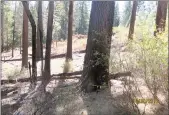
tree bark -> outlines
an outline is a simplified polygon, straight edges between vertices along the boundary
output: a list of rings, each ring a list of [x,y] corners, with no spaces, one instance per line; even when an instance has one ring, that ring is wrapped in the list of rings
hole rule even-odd
[[[167,13],[167,9],[168,1],[158,1],[157,11],[156,16],[156,32],[155,30],[154,34],[156,37],[156,33],[163,32],[165,31],[166,17]]]
[[[22,70],[24,68],[28,68],[28,18],[25,10],[23,7],[23,23],[22,38]]]
[[[38,34],[39,38],[38,39],[38,44],[37,42],[38,46],[37,44],[38,47],[37,48],[39,51],[38,55],[40,55],[41,61],[41,75],[43,71],[43,24],[42,9],[42,1],[39,1],[38,6],[38,27],[37,31],[38,29]]]
[[[82,82],[81,87],[82,91],[89,92],[96,91],[97,89],[96,85],[97,86],[108,85],[109,77],[108,79],[109,73],[109,62],[110,52],[111,40],[112,32],[114,11],[115,5],[114,1],[93,1],[92,3],[92,7],[90,16],[89,29],[87,42],[86,53],[84,61],[84,66],[83,73],[81,79]]]
[[[14,18],[13,27],[13,34],[12,47],[12,58],[14,56],[14,52],[15,42],[14,38],[15,40],[15,21],[16,17],[15,19],[16,9],[16,1],[15,3],[15,7],[14,16],[13,20]]]
[[[130,25],[129,32],[128,39],[132,39],[131,40],[133,39],[134,29],[136,17],[136,13],[138,2],[137,1],[133,1],[132,15],[131,16]]]
[[[42,77],[42,82],[39,88],[41,88],[40,90],[46,91],[45,90],[46,86],[50,80],[51,76],[50,68],[50,64],[51,50],[52,35],[53,27],[53,21],[54,5],[54,1],[50,1],[49,4],[48,19],[47,32],[46,47],[45,61],[44,70]]]
[[[27,1],[22,1],[22,3],[24,7],[26,13],[28,17],[32,27],[32,74],[31,78],[32,76],[31,81],[31,87],[32,89],[35,88],[36,84],[37,71],[36,60],[36,25],[32,15],[29,9]]]
[[[8,35],[8,27],[6,31],[7,31],[7,50],[8,52],[9,48],[8,38],[9,40]]]
[[[37,45],[37,50],[36,55],[37,53],[36,57],[37,55],[37,61],[39,61],[41,57],[41,53],[40,49],[41,51],[40,46],[40,39],[39,32],[39,28],[38,24],[39,22],[37,20],[37,41],[36,39]],[[38,12],[39,12],[39,11],[38,10]]]
[[[73,33],[72,29],[73,17],[73,1],[70,1],[69,4],[69,8],[68,21],[68,33],[67,46],[67,51],[66,60],[70,59],[71,61],[72,59],[72,31]]]
[[[20,35],[20,54],[22,54],[22,37]],[[22,29],[22,31],[23,31],[23,30]]]
[[[4,50],[4,33],[3,35],[4,29],[4,1],[1,1],[1,52],[5,51]]]

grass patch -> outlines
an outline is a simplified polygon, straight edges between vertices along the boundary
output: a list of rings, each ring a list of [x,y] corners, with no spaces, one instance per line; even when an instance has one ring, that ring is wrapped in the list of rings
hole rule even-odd
[[[9,79],[15,79],[21,74],[20,69],[16,68],[15,69],[11,69],[9,72],[8,70],[6,74],[7,78],[7,79],[11,80]]]
[[[73,72],[73,60],[69,59],[66,59],[64,64],[63,73]]]

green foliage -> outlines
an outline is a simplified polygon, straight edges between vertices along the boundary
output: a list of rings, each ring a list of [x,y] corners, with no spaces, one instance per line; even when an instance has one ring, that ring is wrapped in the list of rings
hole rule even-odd
[[[55,4],[56,4],[55,7],[56,5],[54,12],[54,22],[53,27],[54,27],[53,31],[54,30],[53,35],[54,37],[52,38],[56,39],[60,39],[58,40],[63,39],[65,40],[67,38],[67,34],[68,18],[68,3],[70,2],[66,1],[56,1]]]
[[[114,20],[113,24],[114,22],[113,26],[115,27],[119,26],[120,20],[119,8],[119,4],[117,2],[115,6],[114,16]]]
[[[4,24],[3,22],[4,26],[4,43],[5,47],[10,46],[11,46],[12,42],[13,32],[13,25],[14,27],[13,20],[13,16],[14,16],[13,12],[11,8],[11,2],[5,1],[4,4]]]
[[[14,79],[15,79],[19,76],[17,75],[20,75],[20,69],[17,68],[15,69],[12,68],[11,70],[6,72],[7,77],[9,80]]]
[[[137,62],[139,68],[143,68],[143,69],[145,80],[149,88],[155,92],[153,89],[155,88],[158,92],[160,90],[167,91],[166,82],[168,78],[167,70],[168,68],[168,42],[167,33],[168,32],[164,33],[155,38],[156,37],[150,37],[146,34],[144,34],[142,41],[137,43],[139,47],[140,50],[137,50],[137,52],[135,52],[137,56],[138,57]]]
[[[88,30],[89,18],[88,6],[88,2],[86,1],[78,1],[76,2],[75,3],[75,10],[74,17],[75,17],[74,21],[75,29],[75,33],[82,34],[87,34]]]
[[[122,98],[122,102],[126,103],[127,102],[127,107],[126,106],[121,104],[121,106],[120,110],[127,111],[134,113],[131,109],[133,109],[132,107],[128,105],[134,105],[138,108],[140,109],[140,107],[136,104],[138,103],[131,102],[133,103],[128,103],[127,101],[133,99],[133,97],[137,98],[138,95],[142,97],[144,97],[145,91],[146,90],[139,87],[144,87],[147,89],[146,93],[151,94],[156,98],[156,96],[163,103],[165,103],[158,94],[165,96],[166,101],[167,100],[168,86],[168,34],[168,24],[166,24],[166,30],[165,32],[160,34],[155,37],[153,36],[153,32],[155,29],[154,25],[156,24],[151,20],[155,17],[154,12],[147,17],[147,20],[141,20],[137,21],[137,24],[135,28],[135,35],[133,40],[132,41],[128,41],[127,36],[122,32],[128,31],[128,29],[123,27],[118,27],[113,30],[117,32],[117,38],[114,40],[112,45],[117,45],[116,48],[112,47],[112,53],[110,61],[110,72],[115,73],[117,72],[128,71],[132,72],[132,77],[128,78],[130,79],[125,79],[124,83],[125,82],[129,84],[125,84],[126,88],[131,86],[133,90],[127,89],[126,92],[129,92],[130,95],[125,95],[123,100]],[[122,44],[121,38],[125,43],[124,47],[118,46]],[[128,97],[130,98],[125,102],[125,98],[129,98]],[[132,87],[137,87],[136,90]],[[121,109],[121,108],[125,108],[126,110]],[[117,40],[119,43],[116,44]],[[130,80],[132,81],[133,79],[133,84]],[[126,41],[124,40],[127,39]]]
[[[66,73],[74,71],[73,70],[73,60],[67,59],[66,58],[64,65],[63,73]]]
[[[121,24],[124,26],[128,26],[128,25],[130,21],[131,12],[132,8],[132,2],[130,1],[125,1],[125,5],[124,8],[125,8],[123,12],[122,20]]]

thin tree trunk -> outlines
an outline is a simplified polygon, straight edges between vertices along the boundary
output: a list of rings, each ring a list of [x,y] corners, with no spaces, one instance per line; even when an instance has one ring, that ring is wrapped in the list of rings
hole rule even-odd
[[[138,2],[137,1],[133,1],[132,15],[131,16],[130,25],[129,32],[128,39],[132,39],[131,40],[133,39],[134,29],[136,17],[136,13]]]
[[[15,3],[15,7],[14,16],[14,20],[13,25],[14,23],[13,28],[13,34],[12,47],[12,58],[14,56],[14,52],[15,42],[14,38],[15,40],[15,20],[16,8],[16,1]]]
[[[101,86],[105,83],[107,87],[109,80],[109,76],[108,78],[109,72],[109,62],[110,52],[111,40],[112,32],[114,11],[115,5],[114,1],[93,1],[92,3],[92,7],[90,16],[89,29],[87,42],[86,53],[84,61],[84,67],[82,76],[81,80],[82,82],[81,86],[82,91],[89,92],[95,91],[97,90],[97,86]]]
[[[3,27],[4,23],[4,10],[3,12],[4,8],[4,1],[1,1],[1,43],[2,41],[1,46],[1,52],[5,51],[4,50],[4,33],[3,35],[4,29],[4,25]]]
[[[39,1],[38,6],[38,29],[36,29],[40,32],[38,32],[39,36],[40,39],[38,40],[39,44],[39,45],[41,47],[37,48],[38,50],[40,48],[39,53],[40,51],[41,63],[41,75],[43,71],[43,23],[42,10],[42,1]]]
[[[68,21],[68,34],[67,47],[67,51],[66,60],[70,60],[68,59],[72,60],[72,30],[73,16],[73,1],[70,1],[69,8]]]
[[[8,27],[6,31],[7,31],[7,52],[9,50],[9,46],[8,39]]]
[[[36,38],[37,42],[36,40],[37,44],[37,53],[36,51],[37,55],[37,61],[39,61],[41,57],[40,44],[40,39],[39,32],[39,28],[38,24],[39,22],[37,20],[37,40]]]
[[[39,90],[45,91],[46,86],[49,82],[51,77],[50,66],[51,49],[52,36],[53,26],[53,21],[54,5],[54,1],[50,1],[49,4],[48,20],[47,31],[46,47],[45,62],[44,68],[44,72],[42,76],[42,82],[39,88],[42,88]]]
[[[36,84],[37,71],[36,60],[36,25],[32,15],[29,9],[28,4],[26,1],[22,1],[22,3],[23,5],[27,15],[31,24],[32,28],[32,74],[31,78],[32,76],[31,80],[31,84],[32,86],[31,87],[32,89],[35,88]]]
[[[22,37],[20,35],[20,55],[22,52]],[[23,31],[23,30],[22,29],[22,31]]]
[[[156,32],[155,30],[154,34],[156,37],[156,33],[163,32],[165,31],[166,17],[167,13],[167,9],[168,1],[158,1],[157,11],[156,18]]]
[[[25,10],[23,7],[23,22],[22,37],[22,70],[24,68],[28,68],[28,18]]]

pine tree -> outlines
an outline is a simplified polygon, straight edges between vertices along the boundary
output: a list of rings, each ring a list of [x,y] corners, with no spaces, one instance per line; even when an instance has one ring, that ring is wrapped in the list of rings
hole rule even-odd
[[[43,78],[42,77],[42,82],[40,86],[39,85],[40,90],[45,91],[46,86],[50,80],[51,76],[50,68],[50,64],[51,48],[52,37],[53,27],[53,22],[54,6],[54,1],[50,1],[49,4],[48,19],[47,32],[46,47],[45,62],[44,68],[44,72],[42,76]]]
[[[28,67],[28,18],[24,8],[23,6],[23,24],[22,39],[22,50],[23,48],[22,55],[22,69],[23,67],[26,68]]]
[[[3,22],[4,18],[4,9],[3,11],[4,7],[4,4],[2,0],[1,3],[1,43],[2,41],[1,46],[1,52],[3,52],[4,48],[4,32],[3,34],[4,30],[4,25],[3,27],[4,23],[4,20]]]
[[[28,3],[26,1],[22,1],[22,3],[23,5],[28,18],[31,24],[32,30],[32,73],[31,80],[31,84],[30,88],[31,90],[35,88],[36,84],[37,71],[36,60],[36,24],[32,15],[29,9]]]
[[[129,33],[128,37],[129,39],[133,39],[134,29],[136,17],[136,13],[138,2],[137,1],[133,1],[133,5],[131,18],[130,23]]]
[[[167,8],[168,2],[166,1],[158,1],[157,11],[156,18],[156,31],[154,33],[155,37],[157,32],[158,34],[161,30],[161,32],[165,31],[165,27],[167,12]]]
[[[111,44],[112,28],[113,24],[114,8],[115,6],[114,1],[93,1],[92,3],[92,7],[90,17],[89,29],[87,42],[86,53],[84,61],[84,65],[83,72],[81,80],[82,82],[81,86],[82,91],[89,92],[95,91],[97,90],[97,86],[99,86],[99,87],[105,84],[108,85],[109,77],[108,79],[109,71],[109,66],[110,48]]]

